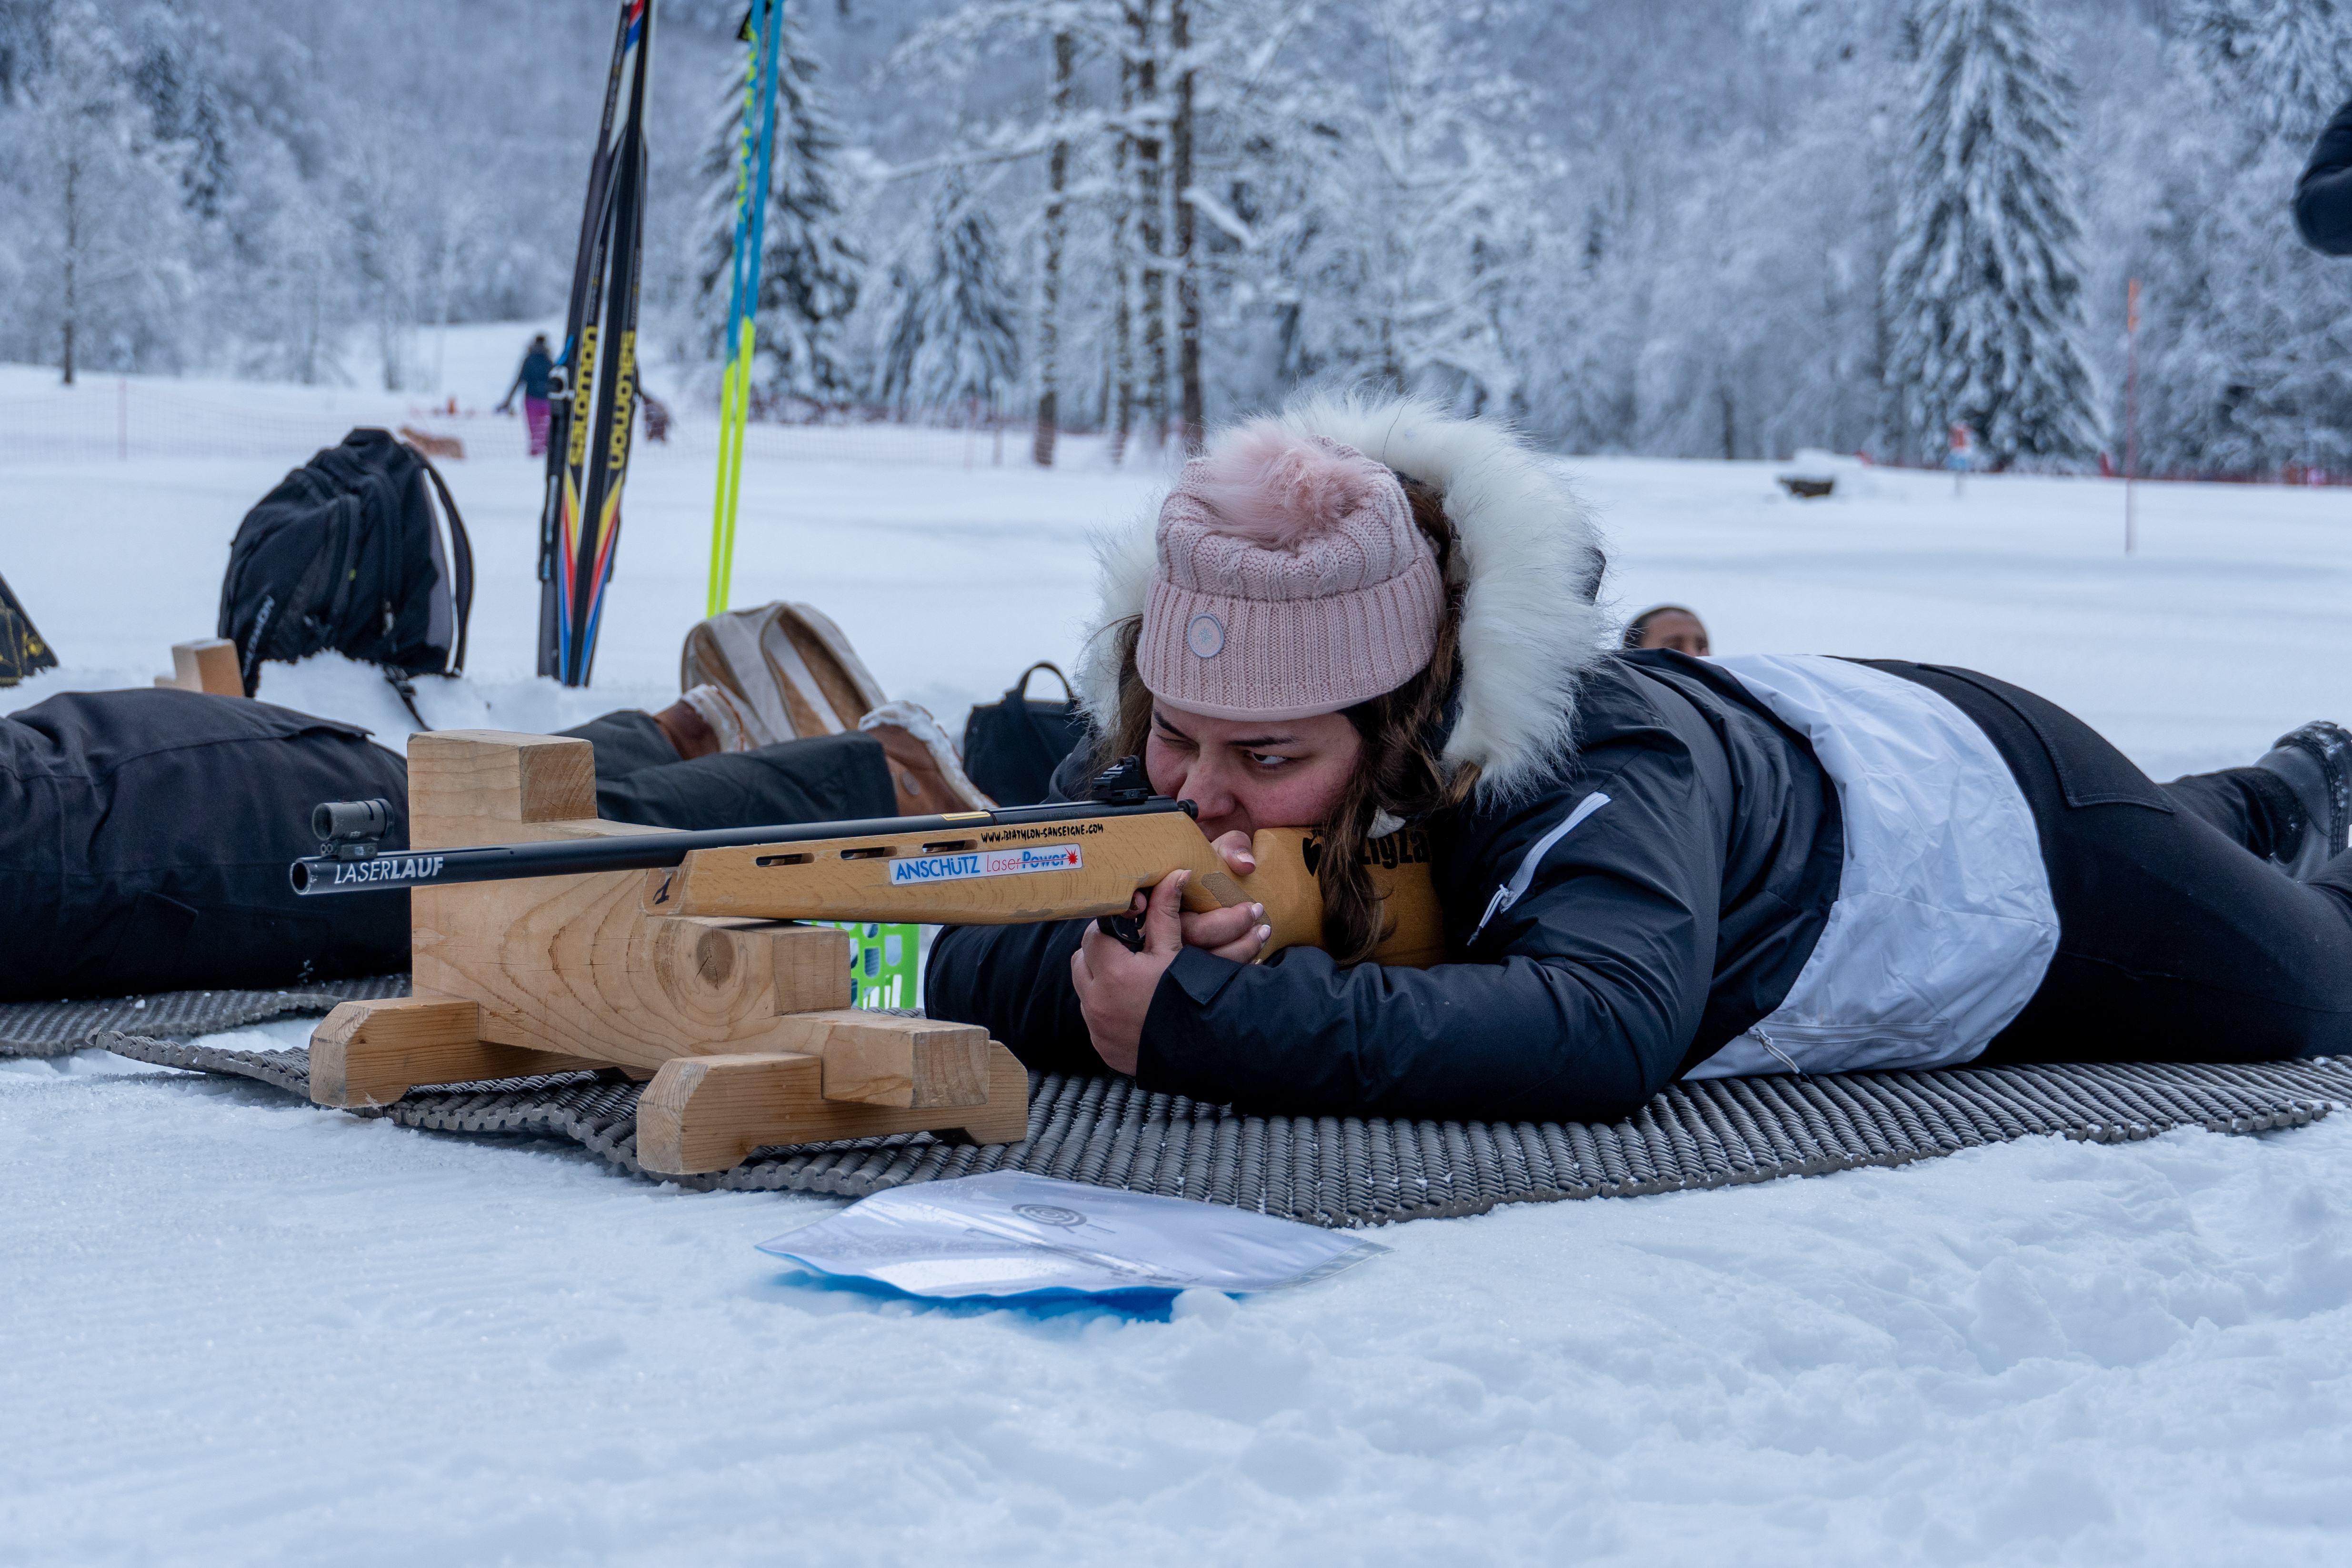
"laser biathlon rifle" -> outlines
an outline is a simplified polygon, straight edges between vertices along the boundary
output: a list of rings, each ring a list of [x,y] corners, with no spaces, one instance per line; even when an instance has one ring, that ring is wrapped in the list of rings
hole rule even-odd
[[[323,803],[312,815],[322,852],[289,868],[294,890],[304,896],[426,887],[560,874],[644,869],[650,873],[642,904],[648,915],[995,925],[1092,917],[1130,946],[1141,946],[1129,909],[1133,894],[1178,869],[1191,869],[1183,907],[1197,914],[1246,903],[1263,904],[1272,933],[1261,956],[1292,946],[1320,946],[1323,906],[1315,872],[1323,845],[1312,830],[1261,829],[1252,839],[1257,870],[1245,877],[1231,873],[1193,820],[1192,804],[1151,794],[1139,761],[1130,758],[1096,779],[1092,800],[969,812],[381,853],[392,814],[386,801]],[[1446,956],[1424,835],[1408,828],[1375,842],[1367,867],[1388,928],[1373,962],[1426,967]]]

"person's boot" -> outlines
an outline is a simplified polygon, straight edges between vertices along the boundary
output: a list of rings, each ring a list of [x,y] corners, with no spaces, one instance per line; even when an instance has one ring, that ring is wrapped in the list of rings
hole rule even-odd
[[[751,736],[751,719],[720,686],[707,683],[686,692],[677,703],[651,716],[683,759],[748,750],[755,744]]]
[[[854,730],[860,716],[882,706],[887,698],[838,627],[812,605],[778,601],[709,618],[689,630],[681,654],[681,687],[714,685],[734,700],[751,746]]]
[[[2352,734],[2330,721],[2315,721],[2280,737],[2255,766],[2281,778],[2290,786],[2301,810],[2302,832],[2293,858],[2280,858],[2278,863],[2297,881],[2307,881],[2346,847],[2352,833]]]

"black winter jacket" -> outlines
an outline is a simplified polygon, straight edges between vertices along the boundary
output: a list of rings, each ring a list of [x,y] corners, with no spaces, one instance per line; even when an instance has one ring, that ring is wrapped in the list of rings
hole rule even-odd
[[[2294,202],[2295,221],[2304,240],[2315,249],[2334,256],[2352,255],[2352,100],[2338,110],[2317,140],[2306,169],[2298,181]]]
[[[1678,653],[1652,650],[1605,659],[1582,683],[1576,761],[1529,800],[1454,810],[1427,823],[1452,963],[1424,970],[1336,964],[1319,949],[1290,948],[1263,965],[1241,965],[1187,947],[1162,978],[1145,1021],[1137,1079],[1144,1089],[1280,1113],[1392,1114],[1493,1120],[1609,1120],[1628,1113],[1780,1005],[1818,939],[1838,891],[1844,843],[1836,793],[1806,743],[1718,670]],[[925,982],[930,1015],[982,1024],[1040,1071],[1100,1071],[1067,972],[1087,922],[948,929],[934,944]],[[1489,906],[1543,838],[1595,793],[1608,800],[1542,854],[1525,894],[1480,926]],[[1076,758],[1055,780],[1065,789],[1084,776]]]
[[[241,698],[156,689],[59,695],[0,720],[0,1002],[199,988],[268,988],[406,967],[409,904],[405,894],[341,899],[298,899],[287,880],[289,862],[317,848],[306,829],[311,808],[324,800],[404,797],[404,764],[353,727]],[[404,826],[389,843],[405,845]]]

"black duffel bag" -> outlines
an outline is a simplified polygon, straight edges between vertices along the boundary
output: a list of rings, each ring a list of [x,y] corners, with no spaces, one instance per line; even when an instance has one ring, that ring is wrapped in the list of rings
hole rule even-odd
[[[215,634],[236,643],[246,695],[257,694],[264,660],[292,662],[329,649],[383,668],[397,685],[405,675],[461,672],[473,586],[471,548],[455,503],[436,470],[420,453],[383,429],[361,428],[291,473],[246,515],[232,543]]]
[[[1062,671],[1049,661],[1031,665],[998,704],[974,705],[966,722],[962,746],[964,769],[976,787],[1003,806],[1036,804],[1047,797],[1055,768],[1087,737],[1089,727]],[[1040,670],[1050,672],[1063,685],[1065,695],[1061,701],[1033,699],[1025,695],[1029,680]]]

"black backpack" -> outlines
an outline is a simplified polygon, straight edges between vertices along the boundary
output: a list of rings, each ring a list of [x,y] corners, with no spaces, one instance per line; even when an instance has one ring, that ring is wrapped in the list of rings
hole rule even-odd
[[[1033,664],[998,704],[975,705],[967,718],[962,747],[965,771],[975,786],[1003,806],[1034,804],[1046,799],[1056,767],[1088,736],[1089,726],[1061,671],[1052,663]],[[1039,670],[1050,671],[1064,685],[1065,698],[1057,701],[1027,698],[1025,686]]]
[[[421,454],[383,429],[360,428],[291,473],[246,516],[232,543],[215,634],[236,643],[246,695],[257,694],[263,660],[292,662],[328,649],[382,667],[405,700],[404,677],[420,674],[457,674],[462,670],[473,585],[471,547],[454,501],[436,470]]]

